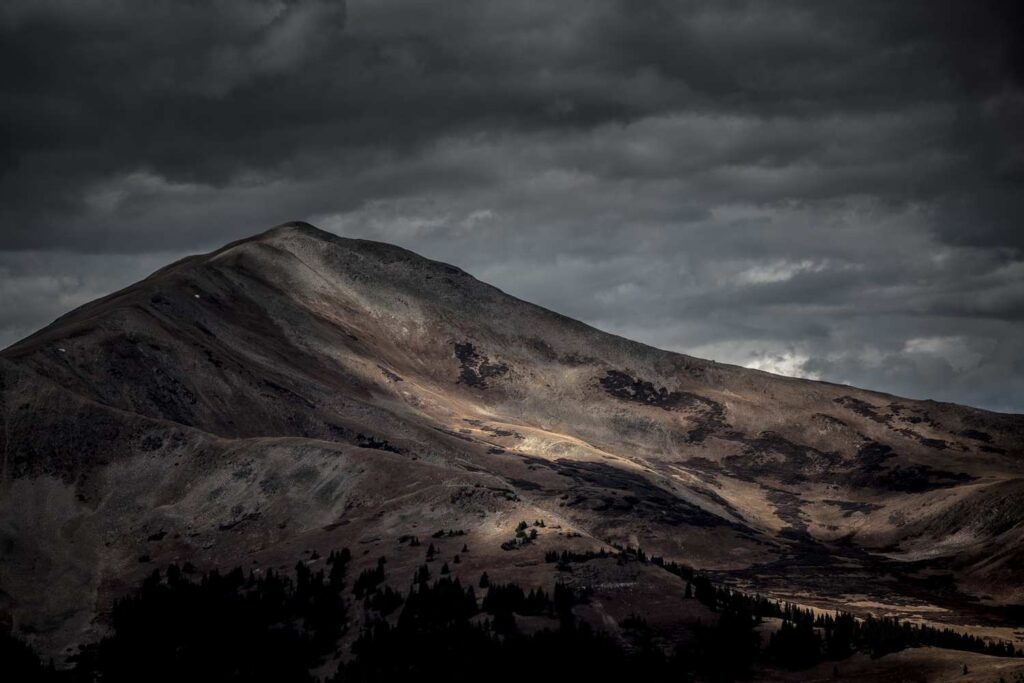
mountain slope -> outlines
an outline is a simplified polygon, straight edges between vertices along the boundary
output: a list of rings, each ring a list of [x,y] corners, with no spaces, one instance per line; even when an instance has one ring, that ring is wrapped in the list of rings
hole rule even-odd
[[[160,562],[188,560],[205,566],[289,566],[308,549],[348,545],[391,556],[400,536],[464,528],[475,552],[464,571],[490,568],[529,577],[543,570],[534,562],[545,550],[621,543],[719,572],[719,577],[816,604],[874,604],[958,623],[998,620],[996,605],[1024,601],[1024,580],[1015,569],[1024,559],[1024,418],[773,375],[666,352],[613,336],[509,296],[455,268],[389,245],[335,237],[305,224],[287,224],[209,254],[181,260],[131,287],[78,309],[0,354],[0,396],[5,436],[0,501],[0,608],[55,651],[90,637],[113,598]],[[546,528],[536,543],[512,552],[500,549],[519,521],[544,518]]]

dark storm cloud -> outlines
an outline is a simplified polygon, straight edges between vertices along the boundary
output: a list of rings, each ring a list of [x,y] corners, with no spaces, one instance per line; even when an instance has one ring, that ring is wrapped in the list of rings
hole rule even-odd
[[[1024,191],[1024,59],[1017,38],[1024,24],[1018,2],[639,2],[599,0],[449,3],[221,0],[217,2],[12,0],[0,7],[0,250],[0,333],[7,342],[87,297],[137,278],[142,264],[215,245],[288,219],[309,218],[340,233],[386,239],[458,264],[518,295],[643,341],[753,366],[1006,409],[1024,410]]]

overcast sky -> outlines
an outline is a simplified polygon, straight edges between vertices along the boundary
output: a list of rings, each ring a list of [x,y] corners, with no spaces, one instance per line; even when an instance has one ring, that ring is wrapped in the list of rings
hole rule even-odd
[[[0,7],[0,346],[5,346],[79,304],[137,280],[168,261],[296,218],[341,234],[389,241],[458,266],[506,291],[604,329],[665,348],[766,370],[1024,413],[1024,76],[1022,3],[945,0],[782,1],[502,0],[465,2],[296,0],[278,1],[5,0]]]

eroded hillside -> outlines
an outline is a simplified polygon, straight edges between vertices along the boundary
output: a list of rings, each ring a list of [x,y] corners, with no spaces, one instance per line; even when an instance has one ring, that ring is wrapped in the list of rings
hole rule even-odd
[[[188,560],[199,566],[289,566],[311,548],[362,547],[368,559],[386,553],[411,573],[419,560],[400,539],[446,529],[464,530],[472,550],[461,570],[505,573],[524,583],[553,570],[539,559],[549,550],[632,546],[701,568],[722,579],[811,604],[885,610],[1011,634],[1004,606],[1024,599],[1024,418],[767,374],[666,352],[613,336],[509,296],[455,268],[392,246],[335,237],[304,224],[288,224],[214,252],[170,265],[140,283],[72,312],[0,355],[0,394],[5,438],[0,499],[0,584],[5,614],[54,652],[92,637],[113,599],[157,565]],[[631,577],[597,578],[635,606],[663,599]],[[503,550],[521,519],[546,522],[529,544]]]

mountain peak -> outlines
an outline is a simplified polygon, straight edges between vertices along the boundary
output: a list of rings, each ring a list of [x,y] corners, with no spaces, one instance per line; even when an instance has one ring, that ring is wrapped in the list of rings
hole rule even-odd
[[[771,591],[776,578],[827,606],[820,580],[822,567],[851,569],[835,576],[835,592],[871,596],[876,583],[864,578],[922,559],[957,560],[953,598],[944,583],[924,599],[919,577],[896,578],[890,587],[946,610],[983,596],[1008,602],[1024,596],[1018,568],[1024,560],[1022,419],[710,363],[616,337],[503,293],[456,268],[381,242],[342,238],[303,222],[288,222],[207,255],[193,257],[68,315],[0,355],[0,419],[5,433],[0,514],[11,551],[0,565],[0,586],[20,600],[18,619],[65,629],[47,637],[59,652],[77,637],[75,628],[119,596],[105,571],[144,576],[157,564],[185,557],[198,566],[259,560],[267,566],[294,565],[294,549],[364,544],[409,575],[420,560],[400,539],[439,530],[468,529],[474,571],[507,566],[518,520],[548,520],[544,540],[515,549],[516,557],[544,568],[544,552],[564,547],[589,553],[609,539],[699,567],[716,568]],[[936,546],[935,537],[969,540],[971,545]],[[82,571],[65,571],[70,556]],[[805,569],[787,563],[802,556]]]
[[[255,239],[266,236],[275,236],[284,234],[297,233],[326,241],[332,241],[338,239],[337,235],[317,227],[306,221],[289,221],[275,226],[252,237]]]

